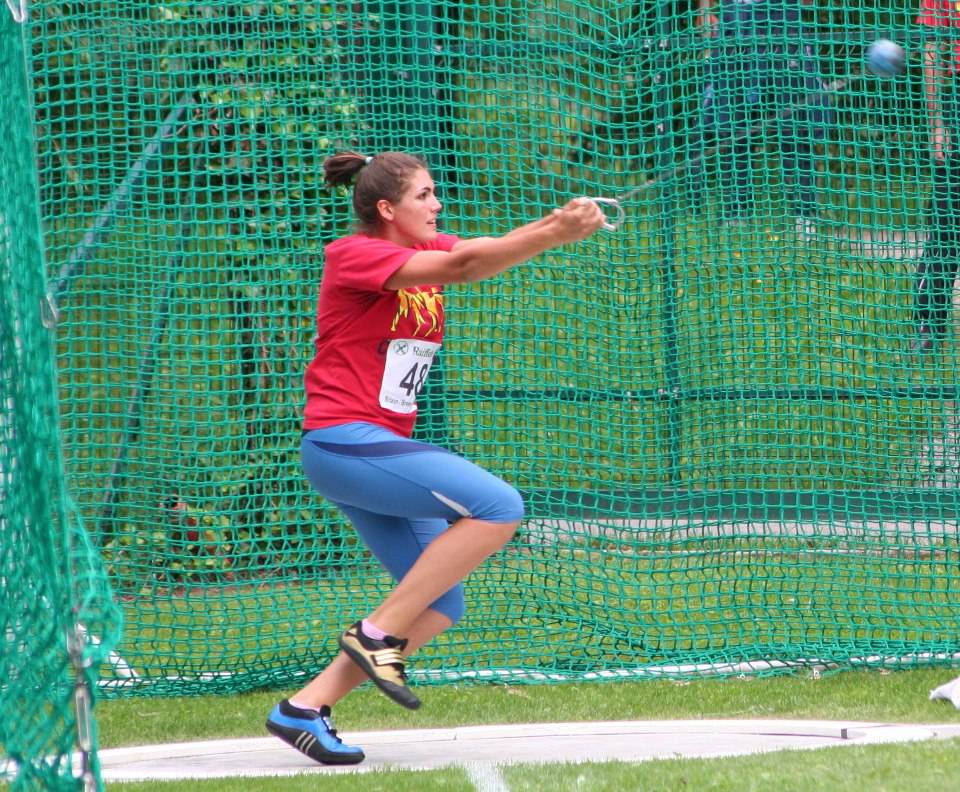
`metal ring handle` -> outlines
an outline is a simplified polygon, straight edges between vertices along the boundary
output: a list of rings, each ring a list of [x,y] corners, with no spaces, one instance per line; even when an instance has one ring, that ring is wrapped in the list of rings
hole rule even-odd
[[[18,23],[23,23],[26,21],[28,13],[27,4],[27,0],[6,0],[7,5],[15,22]]]
[[[617,231],[619,227],[626,219],[626,212],[623,206],[616,198],[602,197],[590,197],[589,199],[600,206],[603,209],[609,209],[615,211],[615,217],[601,225],[606,230],[612,232]]]

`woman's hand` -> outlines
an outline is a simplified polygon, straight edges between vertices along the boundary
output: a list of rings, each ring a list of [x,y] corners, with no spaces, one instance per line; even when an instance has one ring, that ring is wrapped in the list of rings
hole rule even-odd
[[[551,228],[557,238],[557,245],[572,243],[586,238],[602,227],[606,220],[605,216],[597,204],[589,198],[581,197],[570,200],[565,206],[552,210],[553,221]]]

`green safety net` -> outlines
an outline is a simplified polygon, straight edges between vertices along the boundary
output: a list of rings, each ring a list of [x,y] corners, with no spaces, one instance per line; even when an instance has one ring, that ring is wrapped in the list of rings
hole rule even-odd
[[[55,311],[47,298],[33,135],[34,123],[21,6],[0,7],[0,68],[5,85],[0,97],[0,415],[0,629],[3,635],[0,665],[0,786],[14,790],[92,790],[100,787],[96,729],[91,715],[98,671],[117,639],[119,613],[113,605],[105,569],[66,493],[57,413],[58,397],[54,363]]]
[[[105,562],[125,621],[125,636],[102,670],[111,694],[183,694],[297,685],[331,660],[340,630],[371,610],[392,586],[340,513],[309,490],[299,464],[302,373],[310,357],[324,245],[351,228],[349,194],[322,186],[321,162],[336,150],[411,150],[427,156],[444,202],[443,229],[466,236],[500,234],[578,196],[622,196],[626,217],[617,230],[547,254],[490,281],[447,289],[448,332],[442,359],[423,394],[417,435],[465,455],[519,487],[528,511],[517,538],[467,580],[467,617],[411,662],[415,683],[616,679],[957,663],[957,536],[960,430],[956,405],[958,349],[949,315],[933,350],[914,350],[916,271],[923,256],[951,259],[931,238],[933,183],[922,53],[948,41],[900,3],[729,3],[703,26],[696,5],[608,0],[271,3],[106,0],[86,3],[35,2],[28,27],[49,280],[59,311],[59,402],[68,482]],[[877,38],[893,38],[907,51],[904,71],[887,79],[867,70],[866,47]],[[952,281],[929,297],[948,302]]]

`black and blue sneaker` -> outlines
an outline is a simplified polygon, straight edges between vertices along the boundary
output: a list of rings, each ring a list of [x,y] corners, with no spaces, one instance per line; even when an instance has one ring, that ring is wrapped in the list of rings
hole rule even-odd
[[[266,722],[266,728],[271,733],[316,762],[324,764],[355,764],[364,760],[365,754],[361,748],[344,744],[336,734],[329,706],[323,706],[318,712],[295,707],[286,700],[282,700],[271,712]]]

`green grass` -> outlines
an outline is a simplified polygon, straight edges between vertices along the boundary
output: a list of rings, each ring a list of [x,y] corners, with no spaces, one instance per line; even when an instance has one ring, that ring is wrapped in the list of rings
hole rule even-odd
[[[956,788],[960,780],[956,757],[960,742],[958,738],[945,742],[908,745],[887,745],[827,748],[811,751],[781,751],[772,755],[708,759],[655,761],[638,765],[620,763],[572,764],[508,768],[503,775],[512,792],[670,792],[681,790],[708,790],[712,792],[768,792],[776,789],[785,792],[902,792],[906,790],[943,790]]]
[[[811,719],[960,724],[960,712],[946,702],[929,702],[928,691],[952,677],[948,669],[893,672],[851,672],[821,677],[809,675],[769,678],[532,686],[447,686],[424,691],[425,706],[417,712],[402,711],[374,690],[363,688],[338,705],[336,715],[345,734],[368,729],[430,728],[499,723],[740,718],[745,719]],[[955,764],[958,740],[893,746],[867,746],[719,760],[682,760],[626,765],[614,763],[510,768],[504,773],[511,790],[667,790],[688,789],[745,790],[770,788],[770,779],[777,778],[782,790],[898,790],[907,778],[916,779],[914,790],[951,788],[932,782],[960,776]],[[257,692],[237,696],[111,701],[97,705],[102,747],[264,735],[263,719],[282,692]],[[312,777],[286,781],[284,789],[379,790],[472,789],[457,770],[432,773],[373,773],[347,778]],[[153,789],[164,792],[250,789],[249,780],[181,783],[117,784],[126,792]],[[280,789],[258,779],[257,789]],[[884,783],[870,786],[869,779],[882,779]]]

